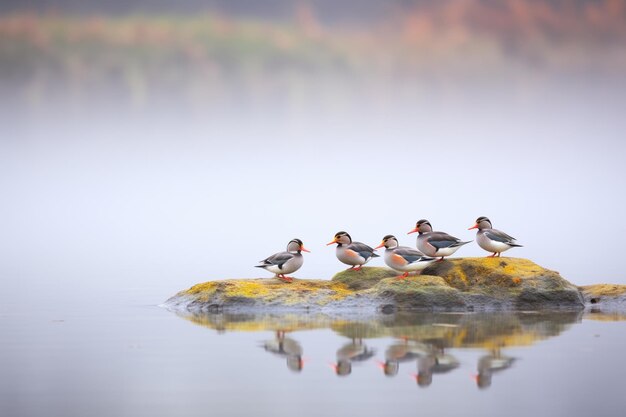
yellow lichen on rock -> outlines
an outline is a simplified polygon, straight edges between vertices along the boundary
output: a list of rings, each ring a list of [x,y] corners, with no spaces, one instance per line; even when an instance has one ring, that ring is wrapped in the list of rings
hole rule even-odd
[[[329,302],[341,300],[355,293],[343,283],[320,280],[309,280],[295,279],[291,282],[284,282],[278,279],[238,279],[211,281],[196,285],[178,294],[180,296],[190,296],[201,302],[209,302],[220,305],[236,301],[248,300],[260,303],[276,303],[286,306],[308,303],[313,303],[317,305],[324,305]]]
[[[463,291],[470,291],[474,288],[491,287],[510,289],[515,292],[515,287],[536,285],[535,281],[538,277],[541,281],[550,280],[561,280],[564,284],[568,282],[564,280],[556,272],[545,269],[527,259],[513,258],[486,258],[458,258],[435,263],[422,272],[426,274],[441,276],[451,286]]]
[[[591,285],[579,287],[580,290],[587,304],[591,306],[597,311],[598,309],[626,312],[626,285],[606,284],[594,284],[596,285]]]
[[[207,292],[214,291],[217,285],[217,281],[207,281],[209,282],[200,283],[193,286],[187,290],[182,292],[183,293],[191,294],[195,294],[203,292]]]
[[[626,294],[626,285],[608,284],[594,284],[580,287],[584,294],[594,297],[602,297],[600,296],[614,297]]]
[[[238,280],[236,281],[230,281],[225,284],[225,295],[231,297],[235,296],[244,297],[263,297],[267,296],[270,292],[267,285],[264,285],[255,280]]]

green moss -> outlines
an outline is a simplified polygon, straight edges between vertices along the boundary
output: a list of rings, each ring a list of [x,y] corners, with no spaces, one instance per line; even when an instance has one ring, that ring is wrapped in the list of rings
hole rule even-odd
[[[402,279],[392,278],[386,278],[382,280],[374,286],[374,289],[378,291],[392,290],[402,292],[411,292],[417,290],[443,288],[443,289],[452,290],[443,278],[437,276],[423,275],[419,275],[417,276],[411,276]]]
[[[382,279],[397,276],[398,273],[388,268],[372,267],[363,267],[360,271],[346,270],[338,273],[333,276],[332,281],[342,283],[352,290],[361,290],[373,287],[377,283]]]

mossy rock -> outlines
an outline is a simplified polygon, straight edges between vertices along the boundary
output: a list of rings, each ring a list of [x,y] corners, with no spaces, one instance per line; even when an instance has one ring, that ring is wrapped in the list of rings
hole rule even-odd
[[[586,305],[580,290],[556,273],[527,260],[514,258],[458,258],[435,263],[418,275],[403,279],[396,279],[397,273],[387,268],[366,267],[359,271],[342,271],[329,280],[295,280],[288,284],[277,279],[240,279],[206,282],[181,292],[166,302],[165,306],[171,309],[199,312],[248,312],[281,310],[328,311],[348,311],[354,314],[377,312],[388,313],[419,310],[436,311],[534,310],[545,309],[583,309]],[[626,294],[626,285],[623,291],[613,288],[614,293]],[[624,295],[616,295],[617,299],[622,300]]]
[[[357,271],[351,269],[340,272],[333,276],[332,281],[342,283],[346,285],[353,290],[361,290],[371,288],[384,278],[394,277],[398,275],[398,272],[392,270],[387,268],[373,267],[363,267],[361,270]]]
[[[626,285],[608,284],[594,284],[596,285],[591,285],[579,287],[580,290],[587,306],[594,309],[615,310],[626,311]]]
[[[387,301],[391,303],[382,307],[388,311],[392,311],[396,309],[405,310],[414,310],[418,311],[423,310],[429,311],[434,310],[454,310],[465,309],[466,304],[460,291],[447,285],[443,277],[424,275],[418,276],[411,276],[405,279],[387,278],[382,280],[375,285],[372,289],[379,299]]]
[[[336,302],[355,294],[345,284],[324,280],[306,280],[294,279],[293,282],[286,283],[276,278],[268,279],[236,279],[216,281],[210,281],[196,285],[178,294],[167,301],[168,307],[184,305],[187,310],[192,311],[217,312],[224,308],[233,307],[238,310],[251,310],[267,308],[286,309],[305,309],[319,307],[331,302]]]
[[[422,274],[441,276],[447,284],[462,291],[473,290],[477,288],[494,288],[492,287],[511,289],[520,288],[525,285],[542,285],[556,288],[571,285],[556,272],[548,270],[526,259],[514,258],[459,258],[434,263],[424,270]]]

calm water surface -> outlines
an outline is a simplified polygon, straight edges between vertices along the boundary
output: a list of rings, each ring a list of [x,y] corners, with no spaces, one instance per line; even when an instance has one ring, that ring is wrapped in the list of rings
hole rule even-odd
[[[570,312],[498,314],[417,314],[373,319],[301,315],[238,315],[180,316],[144,301],[152,297],[148,290],[103,294],[99,301],[70,304],[49,302],[28,305],[26,300],[2,303],[0,314],[2,341],[0,345],[0,416],[218,416],[263,415],[273,416],[354,414],[359,416],[472,415],[619,416],[626,405],[623,387],[626,344],[626,316]]]

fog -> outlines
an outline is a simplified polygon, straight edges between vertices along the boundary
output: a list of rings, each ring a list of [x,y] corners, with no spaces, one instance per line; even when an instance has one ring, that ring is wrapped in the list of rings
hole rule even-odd
[[[73,290],[88,291],[123,288],[154,288],[155,303],[198,281],[231,277],[264,277],[270,274],[254,268],[258,260],[284,249],[289,240],[298,236],[311,251],[297,277],[328,279],[343,267],[326,244],[338,230],[347,230],[354,239],[375,246],[384,234],[395,234],[403,245],[414,246],[416,235],[406,236],[419,218],[428,218],[435,228],[470,241],[476,234],[467,230],[478,216],[490,216],[494,226],[516,237],[523,246],[503,255],[527,258],[558,272],[578,285],[605,282],[626,283],[618,251],[626,229],[624,225],[626,173],[624,136],[625,80],[619,74],[623,47],[605,51],[602,61],[592,47],[580,46],[557,66],[543,66],[515,56],[495,62],[460,53],[450,65],[438,61],[424,72],[378,74],[385,61],[375,61],[378,70],[308,70],[285,62],[261,70],[259,84],[238,72],[233,78],[204,78],[191,71],[201,97],[190,101],[188,93],[198,91],[177,79],[166,85],[145,84],[142,94],[122,92],[117,79],[99,80],[94,88],[91,69],[77,88],[54,71],[16,72],[3,76],[2,123],[0,127],[0,190],[1,194],[0,275],[3,294],[18,297],[71,297]],[[457,256],[487,256],[475,243],[462,248]],[[392,65],[401,67],[406,56]]]

